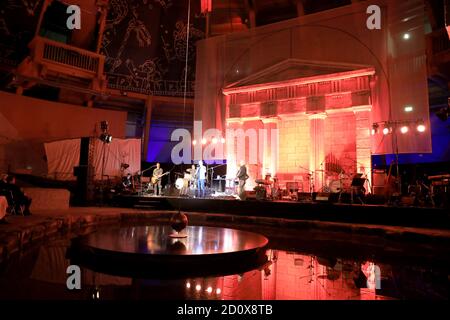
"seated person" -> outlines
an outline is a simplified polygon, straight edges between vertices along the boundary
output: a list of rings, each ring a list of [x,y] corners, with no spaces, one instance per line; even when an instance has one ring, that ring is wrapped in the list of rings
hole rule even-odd
[[[7,206],[8,208],[7,198],[4,196],[0,195],[0,224],[3,224],[8,223],[6,220]]]
[[[7,179],[8,175],[6,174],[1,174],[0,181],[0,191],[5,189],[7,184]]]
[[[7,178],[7,184],[6,189],[10,191],[11,193],[16,206],[16,209],[20,209],[20,205],[25,207],[24,211],[24,215],[31,215],[31,213],[29,209],[31,204],[32,199],[24,194],[20,187],[17,186],[15,177],[13,175],[9,175]]]

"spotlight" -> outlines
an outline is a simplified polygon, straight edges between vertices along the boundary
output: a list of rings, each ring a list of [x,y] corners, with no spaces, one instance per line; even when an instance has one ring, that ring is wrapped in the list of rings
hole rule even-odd
[[[413,110],[413,106],[407,105],[409,106],[405,106],[404,109],[405,112],[412,112]]]
[[[195,291],[200,291],[201,289],[201,285],[199,284],[197,284],[195,288],[197,290]]]
[[[225,143],[226,139],[225,141],[225,138],[221,138],[221,143]]]
[[[213,290],[211,286],[209,286],[206,290],[206,292],[210,294],[210,292],[211,294]]]
[[[219,288],[216,289],[216,294],[219,295],[221,294],[221,289]]]
[[[99,138],[101,141],[108,144],[112,142],[112,136],[108,134],[104,133],[102,133]]]
[[[417,127],[417,131],[421,133],[425,131],[426,130],[426,126],[423,124],[419,124]]]
[[[212,141],[213,144],[217,144],[218,141],[217,138],[213,138]]]
[[[408,33],[404,33],[403,35],[403,39],[406,40],[410,39],[410,34]]]
[[[390,128],[388,127],[383,128],[383,131],[382,131],[384,135],[386,135],[390,133]]]
[[[186,288],[189,288],[187,289],[191,288],[191,286],[190,282],[187,282],[186,284]]]
[[[204,137],[201,142],[203,143],[201,144],[206,144],[207,141]]]
[[[198,143],[197,142],[196,140],[193,140],[192,143],[194,146]]]
[[[378,128],[380,126],[376,123],[375,122],[372,126],[372,130],[371,131],[372,135],[374,135],[378,132]]]
[[[400,132],[403,134],[405,134],[409,131],[409,127],[407,126],[403,126],[400,128]]]

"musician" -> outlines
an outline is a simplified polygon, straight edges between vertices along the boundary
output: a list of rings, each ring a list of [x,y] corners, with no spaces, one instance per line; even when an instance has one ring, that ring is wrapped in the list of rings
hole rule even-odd
[[[197,188],[196,193],[198,197],[204,197],[205,195],[205,190],[206,172],[206,168],[204,165],[202,160],[199,161],[199,166],[197,167],[195,176],[197,180]]]
[[[153,181],[157,181],[153,183],[153,184],[155,195],[161,195],[162,185],[161,178],[163,174],[163,170],[160,166],[160,163],[157,163],[152,175]]]
[[[192,189],[194,188],[196,183],[196,168],[195,164],[192,164],[191,168],[190,168],[186,170],[190,175],[190,179],[189,184]]]
[[[247,173],[247,169],[244,161],[241,161],[240,163],[240,167],[236,175],[236,177],[239,181],[239,184],[238,195],[241,200],[245,200],[246,196],[245,191],[245,187],[246,181],[249,177]]]

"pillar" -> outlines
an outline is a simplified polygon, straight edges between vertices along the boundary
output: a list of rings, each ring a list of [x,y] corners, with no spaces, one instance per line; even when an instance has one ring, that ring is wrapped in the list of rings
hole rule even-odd
[[[231,179],[235,177],[237,172],[238,166],[239,165],[237,157],[237,139],[232,133],[236,132],[236,130],[243,128],[243,122],[238,119],[227,119],[226,124],[226,134],[225,136],[226,140],[225,151],[227,166],[227,178]]]
[[[271,117],[262,119],[263,125],[263,134],[259,134],[258,138],[262,146],[261,154],[262,166],[262,178],[264,178],[267,173],[270,173],[273,178],[276,174],[278,167],[279,133],[278,129],[279,117]]]
[[[325,120],[327,116],[326,113],[317,113],[313,114],[308,115],[310,131],[310,160],[309,167],[311,172],[314,172],[314,191],[318,192],[322,189],[325,178],[325,172],[319,170],[325,170],[325,153],[324,148]]]
[[[362,173],[366,175],[369,181],[369,185],[364,186],[368,192],[372,184],[371,183],[372,174],[371,169],[371,134],[370,136],[371,125],[370,121],[371,115],[371,105],[365,106],[352,107],[355,116],[356,122],[355,128],[356,142],[356,170],[358,173]]]
[[[145,103],[146,112],[145,115],[145,130],[143,139],[144,147],[143,145],[144,155],[144,159],[147,160],[148,148],[148,146],[150,138],[151,118],[152,112],[153,98],[152,96],[148,96]]]

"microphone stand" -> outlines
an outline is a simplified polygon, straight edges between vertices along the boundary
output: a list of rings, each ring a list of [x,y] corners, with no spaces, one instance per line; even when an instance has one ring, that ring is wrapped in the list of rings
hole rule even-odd
[[[209,168],[211,169],[207,169],[207,170],[211,170],[211,174],[210,187],[213,188],[214,188],[213,184],[214,178],[214,169],[225,165],[226,164],[221,164],[216,166]]]

